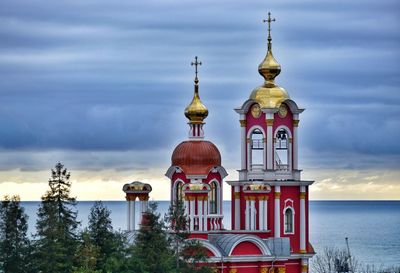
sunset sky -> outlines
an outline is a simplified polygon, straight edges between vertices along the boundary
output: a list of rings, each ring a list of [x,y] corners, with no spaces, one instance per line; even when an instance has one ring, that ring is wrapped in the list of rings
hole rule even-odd
[[[203,63],[200,69],[200,95],[209,112],[205,127],[206,138],[214,142],[221,151],[223,164],[229,173],[227,180],[236,179],[240,161],[240,129],[237,112],[232,111],[248,98],[252,89],[263,83],[256,68],[266,54],[266,25],[262,23],[269,10],[277,20],[272,27],[274,55],[283,68],[277,81],[305,111],[300,118],[299,164],[304,178],[316,181],[311,188],[311,199],[400,199],[400,2],[396,0],[319,0],[297,1],[210,0],[102,1],[95,0],[35,1],[4,1],[0,3],[0,195],[20,193],[22,200],[39,200],[46,190],[51,168],[60,160],[72,173],[72,193],[80,200],[123,200],[122,184],[136,180],[150,183],[153,187],[152,198],[159,200],[169,199],[169,182],[165,175],[173,149],[179,142],[187,138],[188,128],[183,112],[193,93],[193,69],[189,64],[197,54]],[[229,199],[229,186],[225,184],[225,198]]]

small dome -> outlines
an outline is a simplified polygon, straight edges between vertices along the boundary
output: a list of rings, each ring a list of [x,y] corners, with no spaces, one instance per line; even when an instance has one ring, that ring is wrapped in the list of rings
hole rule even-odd
[[[173,152],[171,160],[172,160],[172,166],[178,166],[184,171],[186,175],[207,175],[213,167],[221,166],[221,157],[220,153],[218,149],[212,142],[208,141],[184,141],[177,146]]]
[[[194,96],[191,102],[186,108],[184,113],[191,123],[203,123],[204,119],[208,116],[208,110],[205,105],[201,102],[199,95],[198,88],[198,82],[196,82]]]

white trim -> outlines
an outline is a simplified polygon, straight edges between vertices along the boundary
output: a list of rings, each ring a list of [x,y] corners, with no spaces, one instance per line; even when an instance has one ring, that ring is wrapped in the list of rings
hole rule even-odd
[[[220,204],[222,199],[221,196],[222,191],[221,188],[220,181],[214,178],[208,182],[209,187],[210,185],[210,189],[211,189],[211,183],[215,182],[215,183],[217,186],[217,192],[216,197],[218,199],[214,201],[216,201],[217,211],[212,215],[217,214],[221,214],[221,206]],[[211,197],[210,199],[211,192],[212,190],[209,191],[208,196],[208,206],[211,207],[210,205]],[[210,214],[211,216],[211,213]]]
[[[263,136],[263,155],[262,162],[264,170],[266,167],[266,150],[267,152],[266,142],[264,142],[264,138],[265,140],[267,136],[265,130],[259,125],[254,125],[247,131],[247,135],[246,140],[248,154],[247,155],[247,168],[248,170],[252,170],[252,166],[253,156],[251,147],[251,143],[252,139],[251,136],[256,129],[260,130]],[[250,143],[247,143],[247,139],[250,139]]]
[[[188,241],[198,241],[202,246],[206,248],[211,252],[213,253],[215,257],[219,257],[219,259],[222,255],[222,254],[218,248],[211,244],[208,240],[200,238],[192,238],[187,240]]]
[[[293,207],[291,206],[286,206],[283,211],[284,227],[283,232],[284,230],[284,234],[291,235],[295,234],[295,211]],[[291,210],[292,214],[292,230],[291,232],[287,232],[286,229],[286,219],[285,214],[287,210]]]
[[[182,188],[185,184],[185,183],[182,179],[178,178],[174,181],[172,189],[172,201],[173,203],[176,199],[177,200],[176,192],[177,192],[176,188],[178,183],[182,182]],[[184,201],[183,199],[182,201]]]
[[[265,138],[266,136],[266,134],[264,128],[263,128],[259,125],[253,125],[247,132],[247,138],[251,138],[250,137],[252,133],[255,129],[259,129],[262,133]]]
[[[240,239],[233,244],[228,254],[230,257],[233,251],[240,243],[245,242],[250,242],[255,244],[260,250],[263,256],[264,255],[272,255],[271,253],[265,244],[260,238],[251,236],[247,236]]]

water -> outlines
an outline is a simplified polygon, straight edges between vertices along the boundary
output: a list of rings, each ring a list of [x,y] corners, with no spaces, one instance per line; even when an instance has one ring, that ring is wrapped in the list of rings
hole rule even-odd
[[[321,252],[325,247],[329,246],[341,248],[345,248],[345,237],[349,238],[350,245],[353,256],[357,257],[359,261],[370,264],[391,266],[393,265],[400,266],[400,201],[310,201],[310,239],[316,251]],[[104,203],[112,212],[113,228],[122,230],[126,228],[126,202],[122,201],[105,201]],[[21,202],[29,217],[29,232],[34,234],[35,230],[36,212],[39,202]],[[78,203],[78,217],[81,222],[81,228],[86,227],[88,221],[87,219],[93,202],[88,201]],[[230,229],[230,201],[224,201],[224,224],[225,228]],[[158,204],[158,210],[162,215],[168,211],[169,201],[160,201]],[[139,209],[137,204],[136,209]]]

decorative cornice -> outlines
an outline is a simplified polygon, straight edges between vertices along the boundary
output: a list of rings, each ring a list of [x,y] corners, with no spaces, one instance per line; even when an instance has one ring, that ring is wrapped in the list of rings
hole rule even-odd
[[[241,127],[245,127],[247,125],[247,121],[245,120],[239,120],[240,124]]]
[[[149,196],[147,195],[143,196],[139,196],[139,200],[142,201],[148,201],[149,200]]]
[[[294,127],[298,127],[299,123],[300,120],[293,120],[293,125]]]
[[[269,126],[273,126],[274,122],[274,119],[266,119],[266,125]]]

